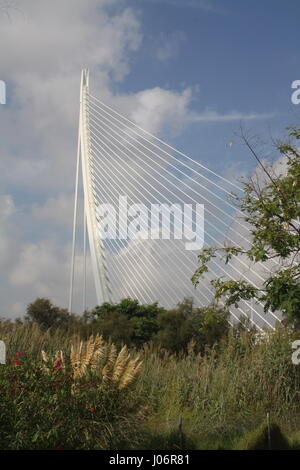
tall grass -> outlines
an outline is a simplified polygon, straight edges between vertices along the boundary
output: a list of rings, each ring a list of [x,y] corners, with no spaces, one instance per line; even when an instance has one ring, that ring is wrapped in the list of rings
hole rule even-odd
[[[143,362],[143,367],[134,391],[137,402],[144,403],[143,412],[145,418],[140,427],[141,445],[145,445],[145,435],[154,443],[158,428],[166,443],[168,434],[176,433],[178,417],[182,415],[184,432],[199,448],[232,447],[245,434],[265,422],[267,412],[288,433],[295,433],[300,430],[300,366],[293,365],[291,361],[292,349],[291,344],[296,335],[287,329],[281,328],[258,341],[253,333],[243,332],[238,335],[232,329],[222,342],[201,355],[194,352],[192,343],[187,354],[173,355],[150,344],[146,345],[138,352]],[[0,338],[6,342],[9,356],[18,351],[35,358],[43,349],[52,354],[60,349],[70,350],[70,344],[79,338],[79,333],[74,330],[41,331],[36,325],[18,325],[3,322],[0,326]],[[133,358],[137,351],[131,351]]]
[[[280,330],[270,335],[268,339],[257,344],[253,335],[244,332],[240,337],[236,337],[231,333],[218,348],[207,350],[204,355],[196,355],[190,350],[189,355],[178,357],[146,348],[144,352],[144,369],[140,383],[140,391],[148,397],[154,411],[151,426],[159,425],[169,431],[175,423],[179,415],[183,416],[185,428],[190,434],[213,440],[222,437],[225,441],[232,438],[237,438],[245,432],[257,426],[264,421],[268,412],[289,431],[300,429],[300,396],[299,392],[300,380],[299,367],[292,364],[291,359],[292,333],[286,330]]]

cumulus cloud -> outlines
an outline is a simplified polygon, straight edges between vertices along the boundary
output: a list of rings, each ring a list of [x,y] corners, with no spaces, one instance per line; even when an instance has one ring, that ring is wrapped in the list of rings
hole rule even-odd
[[[142,91],[137,93],[133,96],[123,98],[123,103],[126,102],[126,106],[129,112],[131,119],[150,132],[155,133],[159,133],[167,126],[175,130],[180,128],[186,121],[189,110],[189,106],[192,93],[190,88],[186,88],[183,92],[176,92],[160,88],[159,86],[154,88]]]
[[[13,316],[24,314],[24,309],[26,305],[37,297],[49,297],[57,304],[61,306],[66,306],[66,302],[68,291],[71,247],[69,243],[63,245],[59,240],[51,239],[44,239],[34,243],[23,243],[20,249],[18,258],[15,263],[9,274],[10,288],[9,292],[11,296],[10,303],[6,300],[1,306],[3,312],[5,304]],[[76,270],[74,290],[74,303],[78,312],[82,310],[82,282],[83,260],[82,254],[77,254],[76,261],[77,270]],[[91,270],[91,266],[87,265],[87,274],[88,288],[87,293],[89,301],[88,307],[95,305],[96,301]]]

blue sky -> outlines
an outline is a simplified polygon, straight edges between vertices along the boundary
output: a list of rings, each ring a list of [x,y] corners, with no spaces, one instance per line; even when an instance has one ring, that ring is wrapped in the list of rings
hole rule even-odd
[[[267,116],[249,121],[244,120],[244,125],[265,137],[271,134],[277,136],[285,126],[295,123],[300,114],[296,106],[291,104],[291,82],[300,76],[299,26],[300,4],[297,0],[288,1],[278,0],[248,1],[228,0],[210,2],[175,0],[132,0],[128,2],[139,8],[144,30],[143,46],[132,60],[131,72],[119,86],[123,90],[134,92],[140,89],[142,84],[146,87],[160,86],[179,90],[184,86],[198,87],[190,107],[200,114],[207,108],[222,114],[227,114],[235,110],[243,115],[254,114]],[[224,155],[224,142],[230,140],[239,127],[239,120],[227,122],[203,122],[190,124],[185,130],[184,135],[178,138],[177,143],[196,158],[200,157],[222,172],[222,161],[238,159],[242,168],[249,170],[255,163],[249,154],[234,150],[228,155]],[[169,41],[173,44],[174,56],[170,46],[170,56],[157,62],[157,49]]]
[[[140,10],[144,31],[143,46],[132,62],[131,73],[122,85],[129,91],[135,91],[141,87],[162,86],[166,85],[172,88],[178,88],[183,84],[200,85],[201,91],[199,98],[202,106],[217,107],[224,112],[238,106],[247,111],[255,110],[262,112],[289,108],[290,83],[299,73],[299,24],[300,4],[295,0],[287,2],[280,0],[246,1],[232,0],[214,1],[214,5],[220,6],[220,12],[206,11],[200,7],[186,6],[190,2],[178,1],[129,0],[129,4],[137,6]],[[156,50],[163,34],[166,40],[175,33],[183,33],[184,38],[178,40],[179,44],[177,54],[159,65],[156,60]],[[201,5],[201,1],[190,3]]]
[[[299,123],[300,106],[291,104],[291,82],[300,79],[299,23],[300,13],[300,0],[71,0],[17,0],[12,4],[20,9],[9,8],[9,18],[2,9],[10,2],[0,2],[0,79],[7,83],[7,105],[0,107],[0,316],[19,316],[24,313],[26,304],[38,296],[45,296],[62,306],[66,306],[69,278],[77,130],[78,126],[78,99],[81,68],[89,67],[91,71],[91,86],[97,96],[119,111],[213,170],[229,178],[237,178],[252,173],[256,162],[240,143],[237,134],[241,122],[246,129],[268,141],[270,137],[282,137],[286,126]],[[92,274],[89,269],[89,297],[91,306],[95,301]],[[80,306],[81,293],[74,304]],[[82,263],[82,256],[78,253],[78,264]],[[78,287],[83,281],[78,274]]]

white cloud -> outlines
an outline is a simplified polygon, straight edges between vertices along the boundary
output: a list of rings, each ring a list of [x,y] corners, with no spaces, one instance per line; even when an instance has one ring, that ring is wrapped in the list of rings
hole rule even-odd
[[[48,223],[66,227],[70,229],[72,225],[74,205],[74,196],[62,193],[55,197],[49,197],[44,204],[40,204],[34,203],[32,206],[32,215],[33,219],[39,223]]]
[[[15,245],[15,241],[17,234],[11,222],[11,219],[15,212],[15,205],[13,199],[11,195],[4,195],[0,197],[0,268],[2,272],[6,272],[12,257],[9,252],[14,252]]]
[[[153,133],[158,133],[167,125],[174,129],[179,129],[186,121],[189,112],[188,108],[191,100],[191,89],[187,88],[181,93],[170,91],[157,87],[152,89],[142,91],[132,97],[130,115],[132,119],[142,127]]]
[[[3,223],[3,219],[4,219],[10,216],[14,213],[15,209],[15,205],[13,199],[11,195],[4,195],[0,197],[0,215],[1,219],[0,219]]]
[[[49,297],[55,303],[63,307],[67,306],[69,280],[71,247],[69,243],[65,245],[57,243],[57,240],[46,239],[33,243],[24,243],[19,251],[19,255],[9,275],[10,287],[8,294],[11,296],[10,305],[5,298],[4,305],[8,304],[12,315],[19,315],[25,312],[26,305],[37,297]],[[75,297],[74,302],[76,310],[80,312],[82,307],[82,278],[83,259],[82,255],[77,255],[76,262],[77,267],[74,287]],[[90,264],[87,268],[88,292],[88,299],[94,303],[89,303],[90,308],[96,302],[94,291],[94,287]],[[3,302],[1,308],[3,309]]]
[[[186,40],[186,35],[181,31],[176,31],[168,34],[164,33],[161,33],[158,40],[159,44],[156,52],[157,58],[161,61],[165,61],[178,55],[181,46]]]
[[[230,121],[249,120],[253,120],[266,119],[274,117],[276,115],[273,113],[243,113],[236,111],[232,111],[228,113],[223,114],[215,111],[210,110],[206,110],[202,113],[193,113],[195,112],[189,114],[188,119],[191,122],[225,122]]]

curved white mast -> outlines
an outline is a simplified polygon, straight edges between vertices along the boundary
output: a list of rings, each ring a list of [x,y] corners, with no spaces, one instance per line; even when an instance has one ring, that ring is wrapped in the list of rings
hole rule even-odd
[[[84,209],[93,271],[98,304],[105,302],[110,302],[110,292],[108,287],[103,242],[99,235],[97,228],[96,209],[95,199],[93,195],[93,185],[90,158],[90,141],[88,119],[89,81],[89,69],[83,69],[81,76],[80,99],[80,112],[78,142],[75,197],[74,208],[73,233],[72,250],[71,273],[69,305],[69,311],[72,312],[72,304],[74,277],[75,247],[76,239],[76,228],[78,197],[79,173],[80,159],[81,158],[84,198]]]

